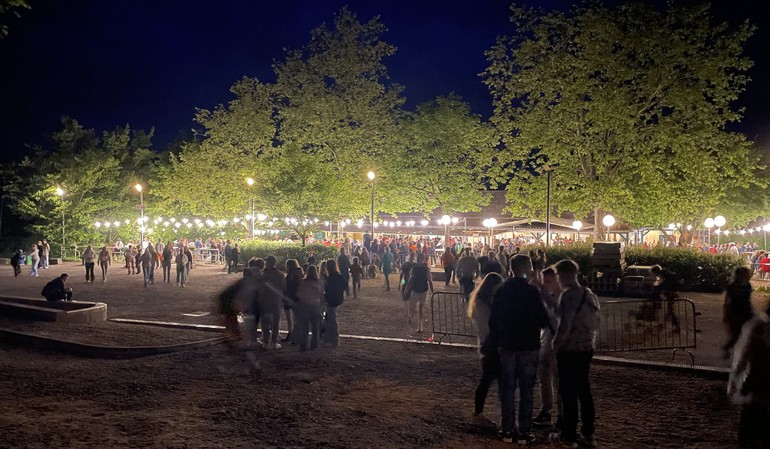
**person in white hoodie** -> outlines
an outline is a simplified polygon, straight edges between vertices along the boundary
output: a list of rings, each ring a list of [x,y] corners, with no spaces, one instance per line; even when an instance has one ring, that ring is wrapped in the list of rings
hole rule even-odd
[[[595,346],[595,340],[599,322],[600,305],[597,297],[591,290],[580,285],[578,281],[579,265],[572,260],[566,259],[555,264],[558,280],[563,290],[559,300],[559,325],[554,336],[553,347],[556,354],[559,379],[559,391],[563,406],[563,421],[560,436],[562,446],[568,448],[577,448],[578,402],[580,405],[581,432],[585,446],[595,447],[595,408],[589,380],[590,364]]]

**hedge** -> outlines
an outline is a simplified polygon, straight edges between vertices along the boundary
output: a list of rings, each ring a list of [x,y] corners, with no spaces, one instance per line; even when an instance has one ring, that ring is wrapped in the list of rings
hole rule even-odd
[[[244,264],[253,257],[266,258],[270,255],[277,257],[277,267],[282,270],[285,266],[286,260],[291,259],[297,259],[302,266],[306,261],[310,250],[314,251],[317,261],[319,262],[329,259],[336,259],[339,254],[339,249],[335,246],[328,247],[320,244],[311,244],[303,247],[298,243],[294,243],[267,241],[254,240],[242,242],[239,246],[240,250],[239,260]]]
[[[626,259],[627,265],[652,265],[657,264],[675,273],[682,283],[681,288],[685,291],[722,292],[728,284],[736,268],[749,264],[745,257],[729,254],[721,254],[713,255],[690,248],[672,248],[660,247],[648,249],[638,246],[627,246],[626,251]],[[552,264],[562,259],[569,258],[576,261],[580,266],[583,275],[590,273],[592,269],[590,256],[591,252],[591,244],[576,244],[559,247],[553,247],[546,249],[548,264]],[[537,247],[525,247],[526,252]]]

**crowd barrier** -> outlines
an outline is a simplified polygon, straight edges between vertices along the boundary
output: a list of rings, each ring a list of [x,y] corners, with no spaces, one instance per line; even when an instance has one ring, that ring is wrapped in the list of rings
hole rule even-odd
[[[473,322],[467,315],[467,300],[465,295],[461,293],[437,291],[431,297],[431,314],[433,326],[433,340],[441,343],[444,337],[458,336],[467,337],[477,337],[477,331]]]

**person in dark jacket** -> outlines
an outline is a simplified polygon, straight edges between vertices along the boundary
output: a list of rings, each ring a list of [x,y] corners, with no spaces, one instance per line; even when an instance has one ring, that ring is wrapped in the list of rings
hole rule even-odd
[[[337,260],[337,267],[339,272],[343,277],[345,279],[346,285],[349,283],[350,275],[350,260],[346,251],[345,247],[340,248],[340,253]],[[349,296],[349,289],[345,290]]]
[[[727,287],[723,309],[723,319],[728,335],[728,340],[723,349],[723,356],[725,359],[729,358],[730,352],[740,336],[744,324],[753,318],[754,314],[751,302],[752,287],[750,281],[752,274],[750,269],[746,267],[740,267],[735,270],[734,278],[734,282]]]
[[[68,274],[64,273],[52,280],[45,285],[41,293],[43,297],[45,297],[47,301],[72,301],[72,297],[73,293],[71,288],[65,287],[65,283],[68,279]]]
[[[518,443],[531,444],[535,438],[532,432],[533,393],[536,377],[539,355],[541,329],[550,327],[549,318],[537,287],[528,283],[528,279],[534,272],[531,259],[524,255],[516,255],[510,260],[514,276],[506,280],[494,296],[489,324],[489,335],[484,345],[486,349],[497,348],[500,355],[501,371],[500,388],[503,441],[511,443],[516,438],[514,422],[514,400],[516,385],[520,387]]]
[[[23,263],[24,257],[23,251],[20,249],[11,257],[11,264],[14,270],[14,276],[16,277],[21,274],[21,264]]]
[[[326,325],[325,334],[325,342],[335,347],[339,345],[339,339],[338,324],[336,318],[336,309],[343,303],[345,295],[349,293],[348,283],[338,270],[336,261],[328,259],[326,267],[328,272],[328,278],[325,285],[325,293],[324,298],[326,306],[326,316],[325,321]]]

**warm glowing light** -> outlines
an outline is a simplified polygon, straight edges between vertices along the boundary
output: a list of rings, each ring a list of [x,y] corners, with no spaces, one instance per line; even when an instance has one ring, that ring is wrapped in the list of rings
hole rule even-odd
[[[57,187],[55,191],[56,195],[60,197],[62,197],[64,194],[64,190],[62,188],[58,187]]]
[[[429,223],[429,221],[425,219],[421,220],[421,225],[423,226],[427,226]]]
[[[726,220],[724,216],[719,215],[714,218],[714,223],[717,227],[721,227],[725,225],[726,224]]]
[[[95,224],[96,227],[99,228],[100,228],[102,224],[100,224],[102,223],[97,221]]]
[[[706,218],[704,222],[704,226],[709,229],[715,226],[714,219],[712,218]]]
[[[583,223],[579,220],[575,220],[574,222],[573,220],[572,227],[575,229],[579,231],[582,227]]]
[[[138,192],[142,192],[143,190],[143,188],[141,184],[137,184],[134,186],[135,188]]]
[[[246,179],[246,181],[249,186],[252,186],[254,183],[255,182],[253,178],[250,177]]]
[[[369,171],[367,175],[369,180],[372,181],[375,179],[375,173],[373,171]]]
[[[603,218],[602,222],[606,227],[610,227],[614,225],[616,221],[614,217],[611,215],[607,215]]]
[[[460,219],[456,217],[452,217],[451,220],[452,224],[456,224]]]

